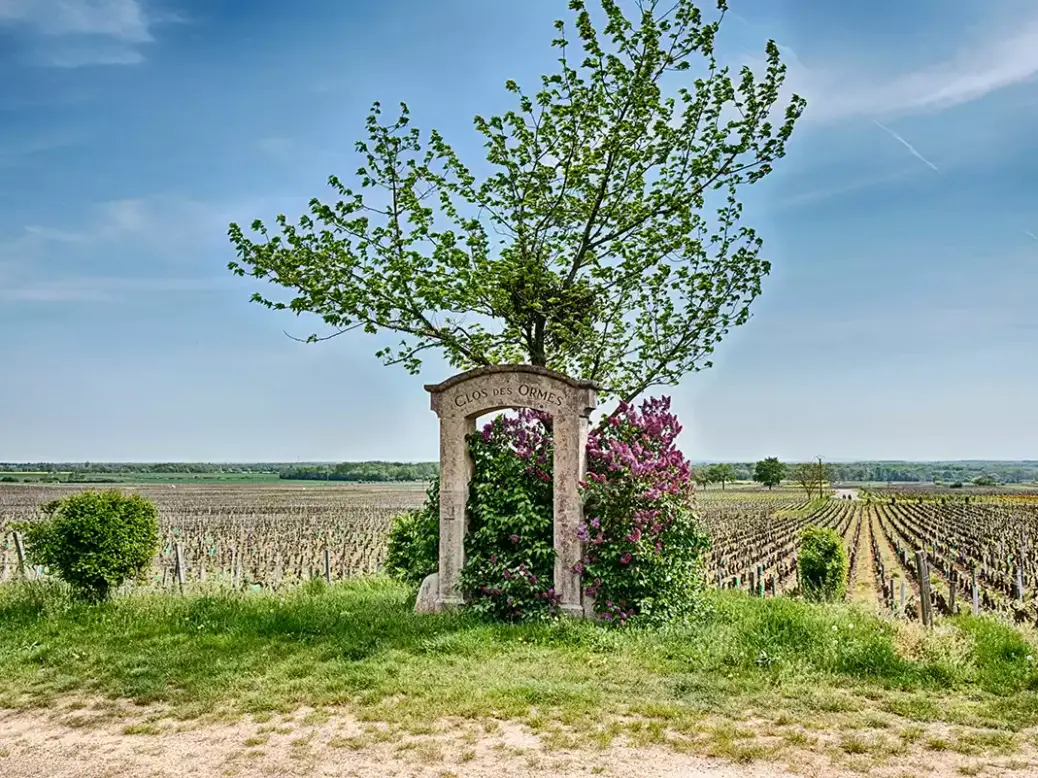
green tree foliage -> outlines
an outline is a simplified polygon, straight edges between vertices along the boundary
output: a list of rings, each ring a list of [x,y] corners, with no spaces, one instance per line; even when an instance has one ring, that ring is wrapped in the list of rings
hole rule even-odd
[[[776,457],[768,457],[757,462],[754,468],[753,475],[753,480],[771,489],[775,486],[779,485],[785,476],[785,465],[779,461]]]
[[[437,572],[439,559],[438,541],[439,537],[439,482],[437,477],[430,485],[425,504],[421,508],[403,512],[394,518],[391,525],[384,568],[390,576],[417,586],[428,575]]]
[[[707,469],[707,477],[711,483],[720,483],[723,491],[727,482],[734,480],[734,468],[731,464],[726,463],[713,465]]]
[[[730,328],[744,323],[771,265],[761,257],[762,240],[742,220],[738,190],[770,173],[806,104],[799,96],[777,109],[785,68],[774,40],[764,46],[765,65],[758,76],[745,66],[736,76],[716,62],[715,45],[727,0],[717,0],[718,16],[708,21],[691,0],[639,2],[639,17],[629,20],[615,0],[600,0],[605,26],[597,30],[586,0],[569,0],[575,23],[555,23],[559,67],[530,94],[512,80],[504,85],[518,105],[502,115],[473,120],[487,150],[487,176],[479,180],[439,133],[412,129],[406,104],[397,118],[385,120],[377,102],[367,118],[367,140],[355,144],[361,159],[357,190],[331,176],[336,202],[310,201],[310,211],[294,223],[279,215],[276,235],[257,219],[249,236],[235,223],[228,230],[238,258],[228,268],[291,290],[288,302],[254,294],[253,300],[272,309],[317,314],[336,335],[352,330],[397,333],[401,342],[376,352],[385,361],[418,372],[423,351],[440,348],[453,368],[527,362],[598,382],[608,393],[629,400],[651,386],[674,384],[688,372],[710,367],[709,356]]]
[[[802,487],[810,500],[815,494],[820,499],[824,497],[834,473],[832,466],[820,459],[816,461],[797,464],[789,472],[789,477]]]
[[[848,556],[841,537],[835,530],[813,526],[804,529],[801,535],[801,543],[798,556],[798,577],[801,590],[808,599],[827,601],[842,599],[846,593],[848,569]]]
[[[284,470],[279,474],[279,478],[287,480],[318,480],[356,482],[390,482],[429,481],[438,476],[439,464],[434,462],[407,463],[372,461],[370,462],[346,462],[335,465],[316,465],[295,467]]]
[[[136,494],[126,495],[117,491],[99,492],[87,491],[41,505],[44,520],[27,525],[25,535],[28,556],[32,562],[55,570],[61,578],[87,599],[98,601],[106,599],[111,591],[127,580],[140,575],[152,561],[158,549],[158,525],[156,508],[151,502]]]

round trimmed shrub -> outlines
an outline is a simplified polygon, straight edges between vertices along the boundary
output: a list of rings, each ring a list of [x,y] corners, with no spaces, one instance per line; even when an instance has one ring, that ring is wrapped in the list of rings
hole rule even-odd
[[[112,591],[126,581],[142,574],[154,559],[159,543],[157,512],[153,503],[136,494],[127,495],[117,491],[98,492],[87,491],[45,504],[40,508],[45,518],[28,526],[25,533],[27,555],[34,564],[43,565],[54,571],[80,595],[88,600],[99,601],[107,599]]]
[[[842,539],[836,530],[809,525],[801,534],[801,545],[798,558],[798,575],[800,588],[806,598],[821,601],[831,601],[841,599],[845,596],[848,576],[848,556]]]

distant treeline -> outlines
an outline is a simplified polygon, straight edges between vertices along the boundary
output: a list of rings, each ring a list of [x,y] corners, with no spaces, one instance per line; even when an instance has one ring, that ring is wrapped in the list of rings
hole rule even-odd
[[[369,462],[348,462],[330,466],[305,466],[293,467],[280,472],[280,479],[360,482],[382,482],[429,481],[437,475],[439,470],[438,462],[407,463],[371,461]]]
[[[216,473],[276,473],[291,467],[308,466],[312,463],[194,463],[182,462],[160,463],[78,462],[48,463],[0,463],[0,472],[108,474],[125,473],[211,474]]]
[[[148,463],[0,463],[0,473],[49,473],[65,476],[65,480],[93,483],[116,482],[104,476],[120,474],[243,475],[274,475],[287,480],[315,480],[369,482],[428,481],[438,474],[438,462],[406,463],[402,462],[365,461],[361,462],[327,463],[316,462],[298,463]]]
[[[0,473],[71,473],[73,478],[103,482],[101,478],[92,479],[88,477],[122,473],[217,474],[276,474],[282,479],[368,482],[427,481],[438,474],[438,462],[398,462],[364,461],[336,463],[313,462],[275,463],[190,463],[186,462],[148,463],[87,462],[69,463],[0,463]],[[1038,481],[1038,461],[969,461],[910,462],[888,461],[830,463],[834,481],[851,482],[970,482],[979,477],[989,476],[999,483],[1027,483]],[[736,480],[752,480],[754,463],[732,463]]]
[[[832,480],[838,482],[917,482],[968,483],[979,477],[987,476],[999,483],[1029,483],[1038,480],[1038,461],[978,461],[913,462],[884,461],[874,462],[827,463],[833,472]],[[754,463],[731,463],[736,480],[749,480],[753,477]]]

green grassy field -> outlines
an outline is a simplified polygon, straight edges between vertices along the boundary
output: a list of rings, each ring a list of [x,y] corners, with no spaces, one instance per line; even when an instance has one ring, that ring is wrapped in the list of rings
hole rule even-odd
[[[878,760],[894,758],[936,726],[943,748],[970,754],[1005,753],[1031,746],[1038,721],[1038,649],[1019,631],[986,618],[951,618],[933,633],[881,619],[850,606],[817,606],[789,598],[755,599],[736,592],[710,592],[698,623],[662,631],[620,630],[579,622],[518,626],[485,623],[465,614],[415,615],[408,590],[381,578],[327,587],[321,581],[286,594],[129,595],[96,608],[72,602],[59,584],[14,584],[0,589],[0,708],[39,708],[102,697],[161,707],[172,717],[236,716],[309,707],[344,706],[361,717],[407,729],[447,718],[518,720],[541,734],[578,746],[602,745],[618,737],[635,737],[741,760],[767,756],[786,747],[809,748],[818,729]]]

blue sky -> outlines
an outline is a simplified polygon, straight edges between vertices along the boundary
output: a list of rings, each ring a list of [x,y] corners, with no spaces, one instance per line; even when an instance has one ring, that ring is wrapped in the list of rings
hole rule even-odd
[[[370,102],[409,102],[416,126],[439,129],[467,161],[483,158],[470,118],[511,108],[505,78],[529,84],[552,67],[551,21],[566,16],[564,0],[511,3],[476,0],[316,0],[293,4],[263,0],[0,0],[0,460],[260,460],[432,459],[437,455],[436,423],[421,385],[448,376],[445,365],[432,359],[418,378],[377,362],[371,338],[349,335],[315,345],[298,344],[282,334],[308,335],[309,324],[248,304],[249,285],[228,273],[227,222],[301,214],[332,172],[347,178],[358,165],[352,151]],[[779,41],[790,65],[789,85],[809,99],[808,111],[775,175],[746,193],[746,219],[760,231],[773,269],[750,320],[719,348],[714,367],[668,390],[685,425],[681,446],[692,459],[823,458],[1038,458],[1038,35],[1038,7],[1030,0],[876,0],[828,4],[809,0],[732,0],[721,41],[726,61],[756,63],[769,36]]]

